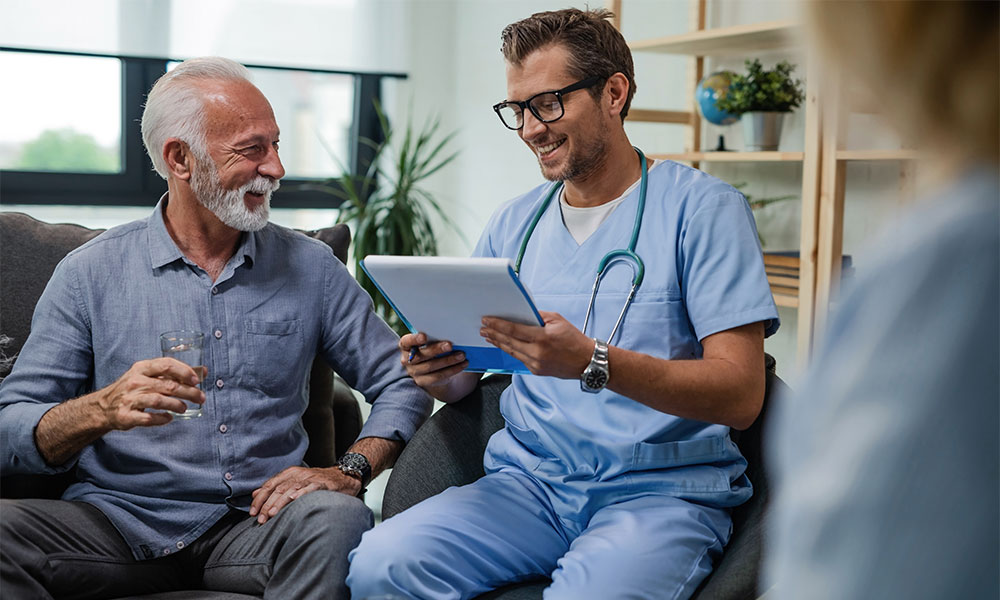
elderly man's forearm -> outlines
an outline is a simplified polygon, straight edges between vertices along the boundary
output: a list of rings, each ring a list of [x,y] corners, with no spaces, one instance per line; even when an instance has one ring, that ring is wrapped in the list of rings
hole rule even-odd
[[[40,455],[50,466],[58,466],[63,464],[106,433],[112,429],[101,419],[95,393],[67,401],[55,406],[44,414],[36,427],[34,437]]]

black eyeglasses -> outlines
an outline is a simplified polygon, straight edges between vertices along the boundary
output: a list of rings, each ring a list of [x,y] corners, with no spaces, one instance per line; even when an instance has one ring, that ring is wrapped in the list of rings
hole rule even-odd
[[[511,130],[520,130],[523,126],[523,110],[528,109],[540,122],[550,123],[560,119],[564,114],[564,108],[562,96],[574,91],[591,87],[600,81],[602,77],[592,76],[572,84],[559,90],[542,92],[533,96],[525,101],[504,101],[493,106],[494,110],[498,115],[504,125]]]

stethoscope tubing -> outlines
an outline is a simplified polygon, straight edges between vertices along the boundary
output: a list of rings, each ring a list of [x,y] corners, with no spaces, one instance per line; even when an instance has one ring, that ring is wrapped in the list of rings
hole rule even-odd
[[[645,206],[647,187],[647,159],[640,149],[633,147],[639,158],[641,170],[639,197],[631,239],[627,249],[616,249],[609,252],[603,257],[599,264],[582,330],[585,334],[587,328],[601,281],[608,267],[617,262],[626,262],[632,267],[633,273],[632,284],[629,295],[620,313],[616,323],[608,339],[609,344],[614,337],[644,277],[644,263],[635,252]],[[514,266],[515,273],[519,274],[520,268],[529,240],[542,216],[564,183],[557,182],[550,187],[549,191],[533,217],[522,240]]]

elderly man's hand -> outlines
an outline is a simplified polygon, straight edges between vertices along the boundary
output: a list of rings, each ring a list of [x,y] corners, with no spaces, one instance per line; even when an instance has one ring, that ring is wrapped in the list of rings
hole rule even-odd
[[[203,404],[206,396],[197,386],[206,373],[204,367],[193,368],[175,359],[166,357],[137,362],[116,381],[99,392],[96,398],[106,428],[112,430],[126,430],[139,426],[154,426],[166,424],[172,420],[172,416],[165,412],[147,412],[146,409],[182,413],[188,408],[182,400]]]
[[[318,490],[327,490],[336,491],[355,496],[361,491],[361,481],[342,472],[339,467],[321,468],[289,467],[277,474],[252,493],[253,498],[249,512],[250,516],[257,516],[258,523],[263,524],[291,501],[307,493]]]

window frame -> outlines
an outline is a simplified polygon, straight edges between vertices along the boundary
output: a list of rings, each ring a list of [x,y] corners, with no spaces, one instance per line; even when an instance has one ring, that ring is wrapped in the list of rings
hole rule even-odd
[[[117,173],[42,172],[0,169],[0,196],[5,204],[31,205],[123,206],[151,206],[166,190],[166,183],[155,171],[142,143],[140,124],[146,95],[158,78],[164,74],[168,63],[181,61],[177,59],[0,46],[0,52],[21,52],[41,54],[111,58],[120,60],[122,72],[121,157],[122,171]],[[377,144],[383,141],[383,134],[375,105],[381,101],[382,89],[381,83],[384,78],[406,79],[407,74],[387,72],[365,72],[243,63],[249,69],[267,69],[353,76],[354,82],[354,101],[349,148],[349,166],[355,174],[363,174],[374,155],[374,149],[360,141],[367,138]],[[322,179],[284,177],[282,181],[282,188],[272,196],[271,208],[293,208],[298,209],[337,208],[342,201],[331,194],[309,189],[309,184],[327,180]]]

